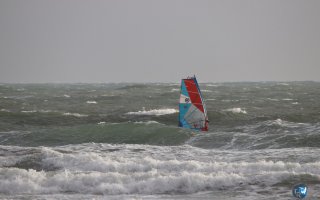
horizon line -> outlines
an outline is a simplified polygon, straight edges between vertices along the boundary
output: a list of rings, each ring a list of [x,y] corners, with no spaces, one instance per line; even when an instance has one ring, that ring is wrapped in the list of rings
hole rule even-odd
[[[165,84],[180,83],[180,81],[174,82],[170,82],[164,81],[166,82],[153,81],[155,82],[148,81],[144,82],[128,81],[124,81],[122,82],[0,82],[0,84],[157,84],[161,83]],[[316,83],[320,82],[320,81],[312,80],[300,80],[288,81],[284,81],[276,80],[278,81],[272,80],[273,81],[268,80],[270,81],[219,81],[215,82],[199,81],[199,83],[270,83],[275,82],[273,83],[278,83],[285,82],[283,83],[304,82],[316,82]]]

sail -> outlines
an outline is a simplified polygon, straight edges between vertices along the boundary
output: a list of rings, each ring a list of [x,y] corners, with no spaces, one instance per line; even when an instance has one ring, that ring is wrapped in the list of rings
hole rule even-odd
[[[208,120],[207,113],[198,83],[195,76],[190,78],[184,79],[182,79],[181,84],[181,90],[179,104],[179,126],[182,127],[198,130],[205,131],[209,130],[208,129]]]

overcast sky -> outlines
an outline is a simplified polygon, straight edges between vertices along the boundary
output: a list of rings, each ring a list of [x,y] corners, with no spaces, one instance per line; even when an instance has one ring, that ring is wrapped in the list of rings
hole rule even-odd
[[[0,0],[0,82],[167,82],[178,82],[185,76],[196,74],[200,82],[249,81],[280,81],[311,80],[320,81],[320,0],[175,0],[15,0]]]

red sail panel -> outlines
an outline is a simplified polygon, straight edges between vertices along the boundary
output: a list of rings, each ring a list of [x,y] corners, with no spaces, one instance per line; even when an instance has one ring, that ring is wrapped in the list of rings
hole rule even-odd
[[[200,111],[204,112],[204,110],[201,99],[199,92],[199,91],[196,84],[193,79],[184,79],[184,82],[190,98],[193,105],[197,107]]]

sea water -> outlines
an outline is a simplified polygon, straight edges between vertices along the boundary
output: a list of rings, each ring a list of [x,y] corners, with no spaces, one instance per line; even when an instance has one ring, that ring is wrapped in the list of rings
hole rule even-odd
[[[294,185],[304,182],[309,188],[308,199],[320,199],[320,82],[261,82],[257,83],[200,83],[210,122],[209,132],[195,132],[177,127],[178,117],[179,83],[132,84],[128,83],[110,84],[0,84],[0,199],[217,199],[245,200],[268,199],[288,200],[292,198],[291,190]]]

